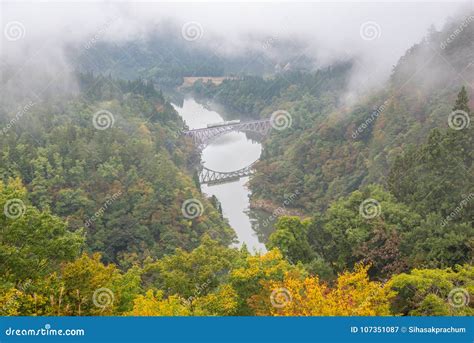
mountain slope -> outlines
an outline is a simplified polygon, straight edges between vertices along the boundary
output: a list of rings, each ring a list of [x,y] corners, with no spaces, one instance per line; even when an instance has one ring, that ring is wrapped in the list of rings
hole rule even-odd
[[[172,252],[178,247],[191,249],[197,246],[202,235],[206,233],[225,244],[229,244],[234,236],[233,231],[210,202],[201,195],[186,168],[186,162],[191,150],[178,139],[183,123],[170,104],[154,88],[153,84],[142,81],[122,81],[88,74],[80,77],[80,93],[63,98],[45,100],[33,105],[14,121],[2,116],[2,134],[0,138],[0,177],[7,183],[13,178],[21,178],[28,190],[29,201],[39,209],[49,209],[55,214],[67,219],[70,230],[86,227],[87,250],[103,252],[104,261],[112,261],[126,265],[143,260],[146,256],[159,257]],[[202,204],[202,216],[193,219],[184,215],[182,209],[184,202],[190,199]]]
[[[268,199],[283,204],[286,195],[298,191],[303,194],[290,205],[310,212],[325,209],[331,201],[369,183],[385,183],[390,164],[410,144],[416,144],[425,139],[432,128],[447,128],[452,105],[462,85],[467,85],[469,99],[474,99],[472,85],[474,78],[474,44],[472,39],[474,27],[472,23],[463,28],[449,44],[444,44],[455,30],[462,25],[463,21],[449,24],[442,32],[431,32],[424,40],[407,51],[396,66],[386,89],[362,99],[357,105],[349,108],[340,107],[331,111],[323,120],[315,120],[310,128],[301,131],[297,125],[284,131],[273,134],[265,144],[265,152],[257,168],[257,173],[251,181],[254,197]],[[321,100],[301,93],[296,101],[283,96],[275,101],[280,109],[285,109],[292,115],[293,123],[297,123],[304,117],[312,117],[313,106]]]

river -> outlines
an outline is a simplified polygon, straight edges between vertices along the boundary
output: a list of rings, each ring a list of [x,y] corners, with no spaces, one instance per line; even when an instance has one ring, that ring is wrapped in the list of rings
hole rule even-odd
[[[228,219],[231,226],[236,232],[240,245],[245,242],[250,252],[258,251],[262,253],[266,251],[263,241],[267,235],[261,232],[257,232],[261,215],[258,211],[249,210],[249,201],[250,191],[246,185],[249,177],[244,177],[239,180],[227,183],[212,185],[201,184],[201,188],[204,193],[210,196],[214,195],[220,201],[224,217]],[[201,158],[205,167],[217,171],[231,171],[240,169],[249,165],[260,157],[262,147],[260,143],[247,137],[246,133],[238,132],[233,132],[216,138],[203,150]],[[204,128],[208,124],[221,122],[229,119],[217,112],[209,109],[198,103],[192,97],[186,97],[183,102],[182,106],[173,105],[190,129]]]

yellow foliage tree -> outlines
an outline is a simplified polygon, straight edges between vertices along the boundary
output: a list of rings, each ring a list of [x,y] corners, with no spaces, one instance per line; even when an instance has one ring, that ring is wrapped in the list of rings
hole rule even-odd
[[[390,315],[390,300],[395,294],[389,287],[378,282],[370,281],[367,274],[368,266],[357,265],[354,272],[345,272],[339,275],[334,287],[330,287],[326,284],[319,281],[318,277],[306,277],[293,273],[287,273],[283,281],[263,281],[264,292],[249,299],[249,303],[257,315],[288,316],[363,316]]]
[[[134,300],[134,305],[132,310],[125,315],[134,316],[190,316],[190,311],[188,307],[184,305],[182,299],[174,294],[166,299],[163,299],[163,291],[158,291],[148,290],[145,295],[139,295]]]
[[[241,266],[232,270],[230,278],[230,283],[237,292],[240,298],[237,315],[254,315],[254,309],[250,308],[247,300],[254,295],[262,293],[264,283],[273,280],[276,282],[282,281],[288,272],[297,273],[303,276],[304,272],[303,267],[292,265],[284,259],[282,254],[279,250],[275,248],[263,255],[247,256],[245,263]]]
[[[40,309],[42,308],[47,301],[47,298],[41,295],[33,294],[34,295],[27,294],[24,292],[14,288],[10,288],[4,292],[0,292],[0,316],[40,315],[43,314]]]
[[[219,288],[217,292],[208,294],[202,297],[196,298],[193,304],[193,315],[202,316],[209,316],[216,315],[223,316],[234,315],[238,306],[238,296],[237,292],[233,289],[231,285],[226,284]]]
[[[121,293],[114,285],[120,278],[120,273],[116,266],[112,264],[106,266],[100,262],[100,254],[93,254],[91,257],[84,253],[83,255],[74,261],[63,265],[58,280],[53,280],[53,282],[59,282],[56,293],[50,296],[53,313],[57,315],[109,315],[113,314],[116,306],[120,301]]]

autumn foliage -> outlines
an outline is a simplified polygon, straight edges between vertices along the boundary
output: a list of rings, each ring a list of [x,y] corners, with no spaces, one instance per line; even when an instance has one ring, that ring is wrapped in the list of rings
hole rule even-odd
[[[340,274],[333,286],[319,280],[318,276],[302,277],[297,274],[287,273],[282,281],[264,281],[264,292],[260,295],[252,296],[249,300],[257,315],[290,316],[378,316],[390,314],[390,301],[395,294],[389,287],[378,282],[370,281],[367,274],[368,266],[358,265],[354,271]]]

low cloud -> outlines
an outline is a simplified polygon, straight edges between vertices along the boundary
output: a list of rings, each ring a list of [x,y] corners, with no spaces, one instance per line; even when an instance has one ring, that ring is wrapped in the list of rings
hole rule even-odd
[[[355,60],[355,72],[352,79],[353,89],[368,89],[378,85],[386,79],[395,63],[406,50],[424,36],[431,24],[440,29],[448,17],[456,15],[466,5],[460,2],[374,3],[347,2],[339,3],[320,2],[310,3],[277,2],[253,3],[190,3],[148,2],[135,3],[71,2],[22,2],[0,4],[1,10],[0,68],[4,91],[23,93],[28,89],[36,94],[45,90],[74,89],[72,71],[76,61],[64,52],[67,46],[86,49],[100,42],[110,42],[121,43],[143,39],[156,32],[167,33],[179,39],[184,25],[188,23],[198,23],[201,31],[198,40],[191,39],[184,43],[210,49],[219,56],[245,56],[249,50],[260,51],[276,61],[285,60],[287,54],[302,54],[311,58],[315,67],[324,66],[343,60]],[[38,73],[48,76],[49,85],[35,84],[35,77]]]

